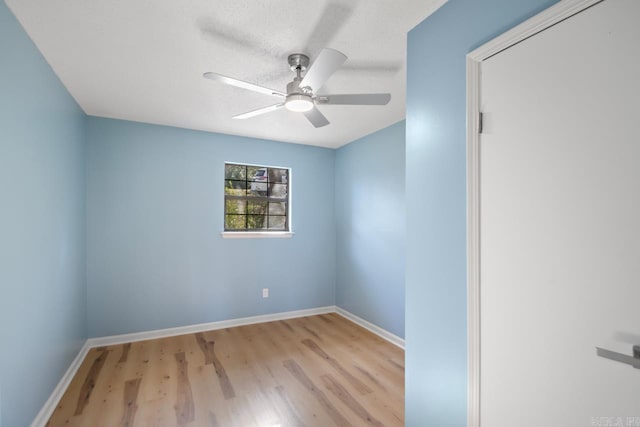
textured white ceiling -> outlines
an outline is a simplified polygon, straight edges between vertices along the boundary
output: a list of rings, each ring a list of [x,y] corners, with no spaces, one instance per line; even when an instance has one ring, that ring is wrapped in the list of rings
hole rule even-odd
[[[446,0],[218,0],[214,1],[130,0],[5,0],[78,103],[89,115],[328,147],[338,147],[405,118],[406,33]],[[332,124],[315,129],[303,115],[282,110],[245,120],[232,120],[234,115],[276,103],[279,99],[203,79],[202,73],[211,71],[283,91],[293,75],[286,62],[290,53],[305,53],[313,59],[325,46],[337,49],[348,56],[347,62],[328,81],[320,93],[351,93],[390,92],[393,96],[387,106],[318,106]]]

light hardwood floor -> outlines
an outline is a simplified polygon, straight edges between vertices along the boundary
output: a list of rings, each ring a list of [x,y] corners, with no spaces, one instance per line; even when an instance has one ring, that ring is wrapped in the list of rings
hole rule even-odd
[[[195,426],[220,427],[351,426],[402,426],[404,422],[404,351],[338,315],[328,314],[231,328],[91,349],[47,425],[52,426]]]

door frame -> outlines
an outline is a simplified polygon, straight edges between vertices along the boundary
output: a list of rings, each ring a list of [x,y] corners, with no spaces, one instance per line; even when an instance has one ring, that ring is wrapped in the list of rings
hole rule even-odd
[[[480,241],[481,237],[480,222],[480,122],[480,70],[482,62],[523,41],[604,0],[561,0],[561,1],[469,53],[466,57],[467,115],[467,308],[468,330],[468,396],[467,401],[468,427],[480,427],[480,349],[481,345],[480,326],[480,299],[481,295],[480,272]]]

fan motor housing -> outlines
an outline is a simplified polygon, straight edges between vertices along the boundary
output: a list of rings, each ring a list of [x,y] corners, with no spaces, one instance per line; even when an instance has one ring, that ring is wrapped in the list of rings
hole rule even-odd
[[[310,89],[305,87],[303,88],[300,87],[301,78],[296,77],[293,81],[289,82],[287,85],[287,92],[286,90],[287,95],[296,94],[311,95]]]

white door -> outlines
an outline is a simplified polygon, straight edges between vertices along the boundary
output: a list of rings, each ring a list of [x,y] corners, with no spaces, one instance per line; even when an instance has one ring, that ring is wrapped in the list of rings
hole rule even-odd
[[[631,355],[633,343],[640,345],[640,0],[605,0],[481,63],[480,109],[485,113],[485,128],[480,138],[480,416],[482,427],[605,426],[640,426],[640,369],[597,356],[595,346],[604,346]]]

